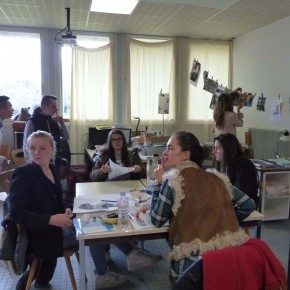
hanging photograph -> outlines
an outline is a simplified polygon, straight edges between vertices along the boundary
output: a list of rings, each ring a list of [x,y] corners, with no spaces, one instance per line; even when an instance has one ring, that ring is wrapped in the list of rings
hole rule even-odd
[[[283,101],[280,95],[274,99],[271,105],[271,120],[276,121],[281,121],[281,116],[283,105]]]
[[[203,89],[213,94],[215,93],[218,87],[218,82],[213,80],[213,79],[208,78],[208,72],[206,71],[205,70],[203,74],[204,80],[204,85]]]
[[[159,101],[158,110],[158,114],[169,114],[169,93],[161,93],[163,92],[159,93]]]
[[[190,83],[195,86],[197,86],[198,81],[200,74],[201,69],[201,65],[195,58],[193,61],[192,68],[190,74]]]
[[[266,99],[263,95],[262,93],[261,95],[258,99],[257,106],[257,110],[260,111],[265,111],[265,107]]]
[[[231,91],[226,87],[221,86],[223,85],[218,85],[214,94],[213,94],[209,108],[213,110],[215,109],[217,101],[219,97],[222,93],[228,93]]]
[[[256,95],[256,92],[254,95],[251,93],[250,93],[245,94],[247,95],[243,94],[244,106],[247,107],[252,107],[253,100]]]

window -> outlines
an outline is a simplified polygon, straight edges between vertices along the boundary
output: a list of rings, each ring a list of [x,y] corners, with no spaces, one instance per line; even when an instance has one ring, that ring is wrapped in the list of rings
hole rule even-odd
[[[174,59],[174,46],[173,41],[169,40],[170,41],[159,40],[159,42],[149,42],[149,40],[143,41],[132,39],[130,41],[130,73],[131,95],[131,110],[132,116],[139,116],[141,120],[152,121],[158,121],[162,120],[162,115],[158,113],[158,96],[161,90],[164,93],[170,93],[169,117],[173,116],[174,112],[173,108],[174,104],[174,95],[175,89],[174,72],[175,68]]]
[[[41,57],[40,34],[36,33],[16,32],[0,31],[0,61],[1,65],[0,74],[0,95],[6,95],[11,98],[11,102],[15,111],[14,110],[14,115],[18,114],[22,107],[30,107],[38,104],[41,97]]]
[[[63,114],[64,118],[70,118],[71,102],[71,89],[72,55],[72,49],[69,45],[62,46],[62,85],[63,107]],[[106,36],[81,35],[77,35],[77,42],[79,46],[87,48],[98,48],[106,45],[110,43],[110,38]]]
[[[188,83],[189,89],[189,95],[188,106],[184,108],[184,112],[187,112],[187,120],[192,120],[213,121],[213,110],[209,108],[212,96],[212,94],[204,90],[203,89],[203,71],[209,71],[209,77],[212,78],[225,87],[229,85],[229,73],[230,51],[230,46],[229,42],[209,42],[195,41],[189,45],[190,53],[190,57],[187,70],[188,74],[188,79],[190,73],[193,59],[197,59],[201,64],[201,69],[197,87],[196,87]]]

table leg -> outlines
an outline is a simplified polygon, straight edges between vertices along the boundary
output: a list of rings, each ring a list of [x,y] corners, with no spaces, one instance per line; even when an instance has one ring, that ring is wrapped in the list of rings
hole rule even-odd
[[[261,235],[261,230],[262,222],[260,221],[257,222],[256,233],[256,238],[259,239],[260,239]]]
[[[85,240],[79,240],[79,246],[80,264],[80,270],[79,272],[80,274],[79,289],[85,290],[86,288],[86,278],[85,257]]]

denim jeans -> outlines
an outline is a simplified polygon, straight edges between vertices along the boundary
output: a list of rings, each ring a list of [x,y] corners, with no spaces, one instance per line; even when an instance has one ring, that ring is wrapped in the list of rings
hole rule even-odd
[[[106,273],[107,269],[106,258],[105,253],[107,245],[103,244],[99,245],[93,245],[89,246],[90,251],[95,267],[96,271],[98,275],[103,275]]]
[[[95,266],[96,271],[98,275],[104,275],[107,270],[106,257],[105,252],[109,249],[109,245],[104,244],[101,245],[93,245],[89,246],[91,255]],[[115,246],[122,252],[127,256],[134,248],[131,244],[126,242],[121,242],[123,243],[116,243]]]

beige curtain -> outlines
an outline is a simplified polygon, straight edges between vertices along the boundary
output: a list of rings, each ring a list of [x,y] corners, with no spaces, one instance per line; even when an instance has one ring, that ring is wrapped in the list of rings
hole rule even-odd
[[[213,110],[209,108],[212,94],[204,90],[203,89],[204,82],[203,79],[203,71],[209,71],[209,77],[214,79],[224,86],[230,87],[231,65],[231,41],[225,41],[196,40],[184,38],[179,38],[178,47],[179,66],[177,79],[179,84],[178,89],[178,105],[177,118],[179,121],[179,129],[191,131],[202,141],[210,141],[213,137],[211,131],[213,124]],[[198,82],[197,87],[193,86],[189,81],[189,77],[192,66],[192,63],[194,59],[198,60],[201,64],[201,70]]]
[[[180,75],[182,94],[183,96],[187,96],[185,102],[180,103],[180,109],[183,113],[182,115],[184,120],[193,121],[212,121],[212,111],[209,107],[212,95],[203,89],[204,82],[203,79],[203,71],[209,71],[209,77],[218,81],[218,83],[228,87],[230,86],[230,52],[231,46],[229,41],[209,41],[195,40],[181,39],[180,49],[181,67],[187,68],[180,71]],[[189,76],[191,69],[192,63],[194,59],[198,60],[201,64],[201,72],[197,87],[193,86],[189,81]]]
[[[113,125],[112,106],[112,79],[111,56],[111,44],[95,49],[89,49],[78,47],[73,49],[72,62],[72,81],[71,104],[70,129],[70,147],[72,152],[83,152],[83,148],[88,145],[88,128],[98,125]],[[72,163],[83,164],[83,156],[79,156],[79,160],[73,159]]]
[[[155,130],[157,124],[159,131],[162,127],[162,115],[158,113],[159,100],[158,95],[161,92],[170,94],[170,99],[169,114],[164,116],[166,120],[166,124],[169,119],[175,118],[175,100],[176,96],[175,87],[175,68],[174,45],[174,41],[152,42],[146,42],[130,39],[129,49],[130,51],[130,84],[131,106],[131,119],[134,116],[140,117],[141,121],[140,125],[140,129],[144,129],[147,125],[149,130]]]

